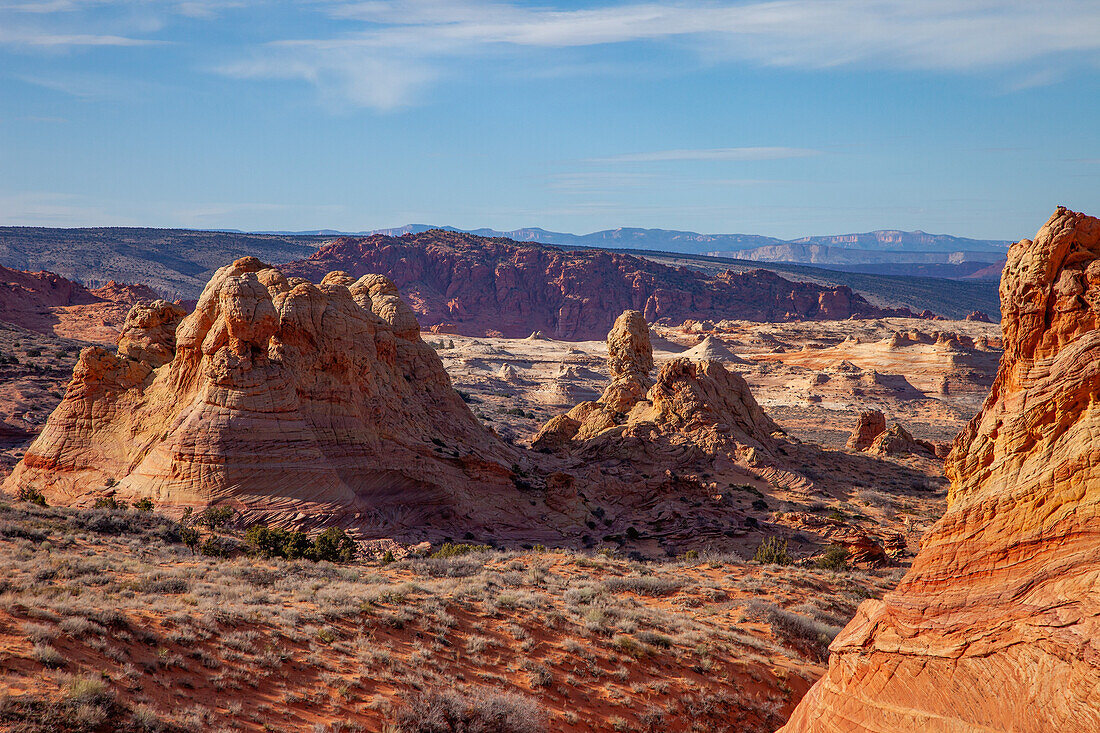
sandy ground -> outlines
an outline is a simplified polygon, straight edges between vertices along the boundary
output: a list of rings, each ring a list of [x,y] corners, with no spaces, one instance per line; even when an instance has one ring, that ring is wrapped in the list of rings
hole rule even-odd
[[[605,553],[472,551],[459,556],[348,564],[194,556],[173,537],[170,523],[150,512],[60,509],[0,504],[0,559],[6,570],[0,589],[0,723],[21,730],[382,731],[416,706],[418,695],[479,690],[516,694],[526,716],[546,718],[552,731],[774,731],[824,668],[825,646],[864,598],[879,596],[897,580],[899,569],[824,570],[809,566],[762,565],[732,556],[687,557],[643,564]]]

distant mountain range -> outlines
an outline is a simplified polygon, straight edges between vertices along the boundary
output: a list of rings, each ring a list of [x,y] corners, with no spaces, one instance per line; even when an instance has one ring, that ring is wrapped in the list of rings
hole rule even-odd
[[[812,262],[804,258],[832,250],[907,253],[965,253],[969,257],[949,259],[917,259],[913,261],[961,262],[978,255],[994,260],[1004,256],[1011,242],[1004,240],[982,240],[916,231],[882,230],[864,233],[806,237],[790,240],[751,234],[703,234],[687,231],[634,228],[618,228],[581,235],[549,231],[536,227],[504,231],[486,228],[468,230],[447,226],[411,224],[402,227],[354,232],[331,230],[258,232],[277,235],[352,236],[419,234],[432,229],[462,232],[491,237],[504,237],[518,241],[605,248],[648,249],[669,252],[722,256],[734,251],[743,259],[745,251],[756,251],[756,255],[748,258],[764,261],[787,261]],[[852,264],[857,257],[848,257],[846,261],[836,264]],[[773,259],[777,257],[793,257],[798,259]]]
[[[145,284],[170,299],[195,299],[215,268],[247,254],[275,264],[307,259],[338,234],[282,234],[135,228],[88,228],[70,229],[0,226],[0,265],[21,270],[48,270],[93,288],[111,281]],[[973,275],[974,264],[892,263],[819,266],[805,264],[709,256],[705,254],[668,253],[642,248],[608,247],[617,253],[630,254],[677,268],[686,266],[715,278],[727,270],[744,273],[763,268],[789,280],[815,283],[830,288],[846,285],[864,296],[874,306],[882,308],[909,308],[916,312],[927,309],[946,316],[961,318],[976,309],[996,314],[999,302],[996,283],[1001,265],[986,266],[987,275]],[[545,245],[569,250],[585,245]]]

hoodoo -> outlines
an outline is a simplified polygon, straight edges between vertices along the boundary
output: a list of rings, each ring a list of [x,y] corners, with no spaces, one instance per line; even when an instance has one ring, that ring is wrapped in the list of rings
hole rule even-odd
[[[1000,285],[1005,353],[995,382],[982,410],[956,439],[945,468],[951,483],[948,511],[923,540],[921,551],[895,591],[865,603],[833,643],[829,671],[804,698],[783,732],[914,731],[1100,731],[1100,430],[1100,220],[1059,208],[1033,239],[1012,246]]]
[[[422,341],[416,318],[388,279],[374,274],[355,279],[336,271],[315,285],[247,257],[216,271],[190,316],[165,301],[132,308],[114,354],[98,346],[83,350],[63,400],[4,486],[11,491],[27,486],[41,490],[53,502],[80,503],[108,491],[125,498],[148,497],[167,507],[229,503],[277,521],[308,515],[310,520],[366,523],[444,525],[461,520],[463,511],[507,511],[516,492],[509,468],[517,453],[480,424],[455,391],[434,350]]]
[[[663,365],[654,381],[649,375],[654,365],[648,325],[640,312],[627,310],[620,315],[608,335],[608,365],[612,380],[598,400],[583,402],[547,422],[532,441],[533,448],[545,450],[582,449],[597,453],[620,452],[627,444],[646,451],[676,447],[671,453],[717,455],[753,463],[773,453],[779,428],[755,401],[745,380],[736,372],[728,371],[719,361],[676,358]]]

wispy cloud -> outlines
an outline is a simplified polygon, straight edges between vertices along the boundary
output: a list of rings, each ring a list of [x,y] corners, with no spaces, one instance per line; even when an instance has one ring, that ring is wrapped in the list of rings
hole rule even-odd
[[[48,48],[102,46],[125,47],[159,45],[164,43],[160,41],[107,34],[82,34],[78,33],[64,34],[0,29],[0,45],[6,45]]]
[[[600,158],[588,159],[594,163],[626,163],[676,161],[755,161],[810,157],[822,154],[819,150],[791,147],[735,147],[730,148],[696,149],[680,149],[626,154]]]
[[[131,219],[108,214],[101,203],[80,195],[46,192],[7,193],[0,191],[0,218],[6,225],[23,226],[99,226],[122,225],[133,223]]]
[[[606,65],[616,55],[602,51],[630,44],[661,48],[664,73],[707,65],[740,64],[808,70],[839,68],[897,69],[943,73],[1000,73],[999,86],[1011,92],[1055,81],[1073,69],[1100,65],[1100,3],[1092,0],[659,0],[611,2],[579,8],[501,0],[221,0],[0,0],[0,45],[30,49],[144,46],[152,44],[151,30],[183,19],[215,21],[231,12],[249,28],[248,43],[230,48],[205,48],[207,65],[230,78],[303,80],[329,98],[364,107],[390,109],[417,103],[442,81],[485,80],[486,75],[522,72],[541,77]],[[274,9],[299,24],[252,22]],[[297,36],[271,36],[288,27],[310,28]]]
[[[1010,69],[1016,71],[1018,88],[1051,81],[1066,67],[1100,60],[1100,4],[1090,0],[1037,3],[1030,0],[778,0],[739,2],[690,1],[626,3],[580,9],[562,9],[480,0],[373,0],[364,2],[329,2],[314,6],[342,21],[341,30],[328,36],[281,41],[256,49],[249,60],[221,67],[229,76],[301,79],[357,104],[385,109],[410,103],[431,83],[460,70],[463,62],[482,57],[524,58],[551,68],[569,61],[548,51],[635,43],[672,44],[693,49],[696,63],[748,62],[757,65],[809,69],[858,66],[958,73]]]

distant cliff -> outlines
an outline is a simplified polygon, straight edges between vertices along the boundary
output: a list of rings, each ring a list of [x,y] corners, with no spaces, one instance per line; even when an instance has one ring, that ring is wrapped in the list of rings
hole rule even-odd
[[[630,255],[603,251],[573,250],[441,230],[398,236],[375,235],[364,238],[341,238],[329,243],[307,259],[285,265],[286,274],[316,279],[335,269],[357,276],[379,272],[391,278],[413,307],[424,326],[436,325],[469,335],[499,333],[509,337],[525,336],[536,330],[563,339],[601,339],[612,321],[624,310],[638,310],[651,322],[663,319],[676,324],[688,319],[740,319],[769,322],[914,315],[907,310],[877,308],[847,287],[793,282],[767,271],[727,272],[711,276],[681,267],[672,267]]]

